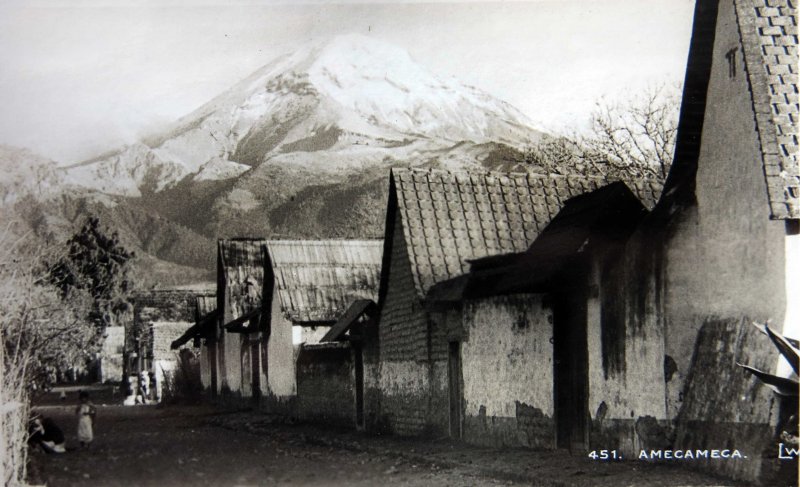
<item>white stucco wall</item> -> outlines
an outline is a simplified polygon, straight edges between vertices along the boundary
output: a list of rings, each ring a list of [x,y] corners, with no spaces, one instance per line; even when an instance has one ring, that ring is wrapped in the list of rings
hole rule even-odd
[[[293,344],[298,345],[305,343],[308,344],[317,344],[331,328],[330,326],[314,326],[314,327],[294,325],[292,328]]]
[[[797,339],[800,339],[800,234],[796,234],[792,235],[787,233],[785,240],[785,266],[786,306],[785,319],[783,325],[783,335]],[[782,356],[778,365],[778,375],[789,377],[793,370],[787,361]]]
[[[464,325],[469,338],[462,345],[463,396],[466,416],[476,416],[485,411],[485,415],[509,418],[515,417],[518,402],[540,410],[545,415],[553,417],[553,377],[552,312],[542,307],[542,295],[516,295],[471,301],[464,303]]]
[[[666,419],[664,367],[664,344],[662,330],[656,325],[648,321],[638,327],[627,323],[625,327],[625,348],[624,361],[626,365],[624,372],[610,375],[606,378],[603,367],[601,300],[599,295],[589,297],[587,304],[587,340],[589,369],[588,373],[589,389],[588,411],[593,420],[597,419],[597,412],[603,402],[606,406],[605,418],[614,419],[634,420],[643,416],[651,416],[659,420]],[[592,273],[593,286],[601,293],[619,293],[619,290],[601,282],[596,264]],[[617,317],[624,320],[625,316]]]
[[[717,27],[696,180],[697,213],[686,213],[667,250],[666,291],[666,353],[675,359],[679,370],[668,384],[668,404],[671,417],[677,414],[698,331],[707,318],[741,318],[782,323],[786,309],[785,258],[785,230],[783,221],[771,220],[761,152],[733,2],[720,2]],[[729,52],[734,52],[735,75],[731,76]]]
[[[242,335],[228,332],[224,332],[219,343],[221,355],[221,391],[226,389],[230,392],[236,394],[241,394],[242,377],[241,360],[241,348]]]
[[[283,315],[280,309],[279,300],[276,295],[272,301],[271,320],[271,326],[267,346],[267,371],[269,390],[270,394],[279,399],[289,398],[296,395],[296,369],[292,325]]]
[[[211,385],[211,369],[212,365],[210,361],[210,355],[207,346],[201,346],[199,354],[200,374],[201,384],[204,390],[210,389]]]

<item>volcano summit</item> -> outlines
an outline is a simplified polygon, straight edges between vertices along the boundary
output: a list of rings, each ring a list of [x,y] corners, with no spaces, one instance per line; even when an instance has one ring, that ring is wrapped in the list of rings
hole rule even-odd
[[[387,161],[397,161],[406,166],[437,162],[442,166],[454,168],[475,166],[486,155],[487,145],[498,143],[519,148],[540,139],[542,135],[520,111],[491,95],[453,80],[442,80],[414,62],[406,51],[372,38],[359,35],[338,36],[324,46],[308,46],[273,61],[184,118],[163,133],[104,156],[67,168],[67,181],[109,194],[132,196],[169,189],[184,179],[201,181],[237,178],[263,164],[276,165],[289,170],[294,167],[324,172],[360,170]]]

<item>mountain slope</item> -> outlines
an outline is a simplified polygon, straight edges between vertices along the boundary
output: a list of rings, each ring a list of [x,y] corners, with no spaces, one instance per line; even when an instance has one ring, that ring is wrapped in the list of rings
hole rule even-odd
[[[452,80],[442,80],[415,63],[405,51],[371,38],[351,34],[334,39],[326,45],[308,46],[274,60],[185,117],[158,135],[60,171],[61,201],[50,197],[40,209],[53,222],[75,217],[77,201],[86,213],[98,213],[102,220],[116,226],[125,242],[143,255],[144,274],[154,281],[187,282],[213,273],[214,239],[239,236],[274,238],[380,238],[383,234],[389,168],[403,166],[480,170],[518,168],[520,149],[547,137],[514,107],[485,93]]]
[[[184,179],[202,180],[236,178],[249,168],[266,163],[303,166],[326,171],[357,169],[388,157],[411,164],[424,163],[424,156],[437,157],[447,153],[458,144],[481,144],[497,142],[516,147],[530,144],[542,136],[517,109],[487,94],[452,80],[441,80],[413,62],[405,51],[374,39],[356,35],[336,37],[325,46],[306,47],[274,61],[179,121],[162,135],[127,147],[108,156],[73,166],[66,171],[67,181],[109,194],[139,196],[145,192],[157,192],[174,186]],[[458,165],[476,162],[464,159]]]

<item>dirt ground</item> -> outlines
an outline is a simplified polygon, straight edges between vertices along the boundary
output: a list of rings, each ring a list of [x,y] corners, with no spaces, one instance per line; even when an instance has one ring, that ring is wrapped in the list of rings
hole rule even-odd
[[[477,486],[500,485],[581,486],[699,486],[737,484],[669,466],[630,461],[611,463],[571,456],[564,452],[520,450],[497,450],[471,447],[446,440],[421,441],[389,437],[373,437],[350,431],[340,431],[308,425],[290,425],[267,415],[244,411],[221,411],[208,406],[123,406],[98,404],[95,441],[89,449],[77,449],[74,401],[64,400],[36,406],[44,415],[52,417],[67,435],[68,452],[60,455],[47,455],[37,450],[30,453],[30,484],[53,486],[261,486],[284,485],[317,486]]]

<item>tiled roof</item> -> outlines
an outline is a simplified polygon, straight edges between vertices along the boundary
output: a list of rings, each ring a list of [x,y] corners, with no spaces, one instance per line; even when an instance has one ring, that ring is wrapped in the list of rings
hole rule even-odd
[[[797,0],[736,0],[736,10],[744,51],[744,55],[751,86],[758,130],[761,143],[772,217],[780,219],[791,218],[800,218],[800,163],[798,157],[798,117],[800,110],[798,103],[798,49]]]
[[[559,211],[567,199],[593,190],[607,183],[604,179],[595,177],[548,175],[513,173],[458,173],[438,170],[392,169],[392,180],[417,293],[422,297],[436,283],[464,274],[469,270],[469,260],[500,254],[520,252],[526,249]],[[634,184],[632,189],[648,208],[652,208],[661,190],[661,184],[647,181]]]
[[[337,321],[355,299],[377,299],[383,244],[381,240],[324,240],[320,241],[302,240],[273,240],[266,243],[282,311],[288,319],[296,323],[307,323]]]

